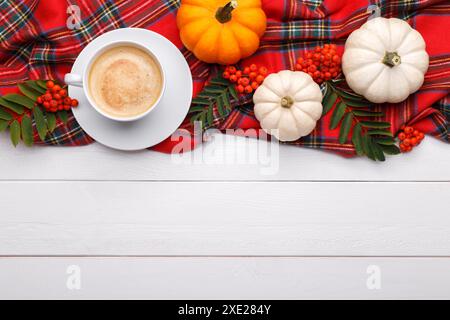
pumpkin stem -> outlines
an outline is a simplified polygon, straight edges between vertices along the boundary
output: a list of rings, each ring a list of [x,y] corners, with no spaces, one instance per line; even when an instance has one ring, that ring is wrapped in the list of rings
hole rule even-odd
[[[398,54],[397,52],[386,52],[382,62],[386,65],[392,68],[392,67],[397,66],[401,64],[401,58]]]
[[[232,11],[237,8],[238,4],[238,1],[236,0],[232,1],[231,1],[228,3],[223,7],[218,8],[217,12],[216,13],[216,19],[221,23],[225,23],[229,22],[232,18]]]
[[[290,97],[288,96],[286,96],[281,99],[281,106],[285,108],[290,108],[294,104],[294,100]]]

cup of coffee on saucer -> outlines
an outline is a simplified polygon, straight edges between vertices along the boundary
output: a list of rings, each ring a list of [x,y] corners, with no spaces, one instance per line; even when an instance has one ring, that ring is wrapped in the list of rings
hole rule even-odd
[[[137,42],[129,41],[117,41],[108,43],[94,52],[88,60],[81,74],[70,73],[65,75],[65,82],[69,85],[83,88],[84,93],[90,105],[103,116],[114,121],[125,122],[135,121],[143,118],[157,108],[164,94],[166,83],[166,79],[163,67],[154,53],[150,50]]]

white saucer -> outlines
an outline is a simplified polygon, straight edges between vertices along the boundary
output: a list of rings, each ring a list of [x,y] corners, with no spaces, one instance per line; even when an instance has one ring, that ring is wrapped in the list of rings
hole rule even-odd
[[[108,119],[102,116],[90,105],[85,96],[82,88],[71,86],[69,88],[70,96],[79,101],[79,106],[73,109],[74,116],[80,125],[87,134],[103,145],[116,149],[129,151],[145,149],[161,142],[171,135],[181,124],[188,112],[191,103],[193,86],[191,73],[188,65],[183,55],[171,42],[162,36],[149,30],[133,28],[126,28],[112,31],[102,35],[91,42],[79,55],[73,66],[72,73],[81,74],[83,67],[87,62],[87,58],[97,48],[113,40],[132,40],[149,47],[158,58],[166,74],[166,90],[158,108],[142,119],[132,122],[119,122]]]

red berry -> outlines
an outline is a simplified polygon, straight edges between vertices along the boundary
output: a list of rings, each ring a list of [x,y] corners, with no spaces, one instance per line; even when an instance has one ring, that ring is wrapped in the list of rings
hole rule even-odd
[[[238,85],[237,87],[237,91],[240,93],[244,93],[244,86],[242,85]]]
[[[262,84],[265,78],[263,77],[265,76],[259,75],[256,77],[256,81],[258,84]]]
[[[259,84],[255,81],[256,82],[252,82],[251,87],[252,89],[256,90],[259,86]]]
[[[62,97],[66,97],[67,95],[67,90],[63,89],[59,91],[59,95]]]
[[[245,88],[245,92],[248,93],[252,93],[253,91],[253,90],[252,86],[246,86]]]
[[[70,105],[71,103],[71,99],[69,97],[65,97],[67,98],[64,98],[63,103],[67,105]]]
[[[60,100],[61,99],[61,95],[57,93],[53,95],[53,98],[56,100]]]
[[[238,79],[242,77],[242,71],[239,70],[238,72],[237,70],[235,74]]]
[[[250,69],[252,72],[256,72],[258,69],[256,65],[257,64],[251,64],[250,67]]]
[[[250,82],[248,78],[242,78],[240,79],[241,81],[240,85],[241,83],[244,87],[248,85],[249,85]]]
[[[43,102],[43,104],[44,108],[48,109],[50,107],[50,103],[47,101]]]
[[[411,134],[414,130],[412,127],[408,126],[407,125],[404,129],[404,132],[407,134]]]
[[[222,75],[224,79],[229,79],[230,77],[230,73],[228,71],[224,71]]]
[[[58,104],[56,100],[51,100],[50,103],[50,107],[53,108],[58,106]]]
[[[245,75],[249,75],[251,71],[249,67],[245,67],[243,71],[243,72]]]
[[[403,144],[406,146],[410,146],[411,142],[410,139],[407,138],[403,140]]]
[[[425,136],[424,133],[420,132],[418,136],[419,141],[420,140],[423,140]]]
[[[57,92],[61,90],[61,87],[58,85],[54,85],[51,90],[53,92]]]
[[[415,137],[411,138],[410,141],[412,146],[417,146],[418,142],[419,142],[417,138]]]
[[[237,76],[234,74],[232,74],[229,79],[230,81],[234,83],[235,82],[237,81]]]
[[[228,68],[228,72],[231,74],[235,74],[237,70],[236,69],[234,66],[229,66]]]
[[[77,107],[79,104],[78,100],[77,99],[73,99],[71,102],[71,106],[73,107]]]
[[[405,133],[402,132],[398,134],[398,137],[400,141],[403,141],[406,137]]]
[[[51,81],[47,81],[46,85],[47,89],[48,87],[49,89],[54,87],[54,82],[50,80]]]
[[[43,102],[43,101],[42,97],[38,97],[36,101],[38,104],[42,104]]]
[[[64,110],[70,110],[71,106],[69,105],[64,105],[62,106]]]
[[[44,99],[45,101],[49,101],[52,100],[52,95],[48,93],[44,95]]]
[[[266,76],[268,73],[268,69],[265,67],[260,67],[259,70],[259,74],[263,76]]]
[[[414,130],[413,133],[413,135],[417,137],[419,135],[419,131],[418,130]]]

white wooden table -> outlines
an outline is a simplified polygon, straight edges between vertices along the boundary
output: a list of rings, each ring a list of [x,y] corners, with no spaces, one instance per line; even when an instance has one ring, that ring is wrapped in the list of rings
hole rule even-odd
[[[203,148],[180,158],[149,151],[127,153],[110,150],[98,144],[74,148],[36,147],[11,147],[7,135],[1,134],[0,142],[0,298],[75,298],[227,299],[374,298],[450,298],[450,212],[449,208],[450,174],[450,149],[448,145],[429,137],[412,153],[391,158],[385,163],[377,163],[364,159],[346,159],[322,151],[282,146],[269,157],[252,159],[266,142],[219,135]]]

